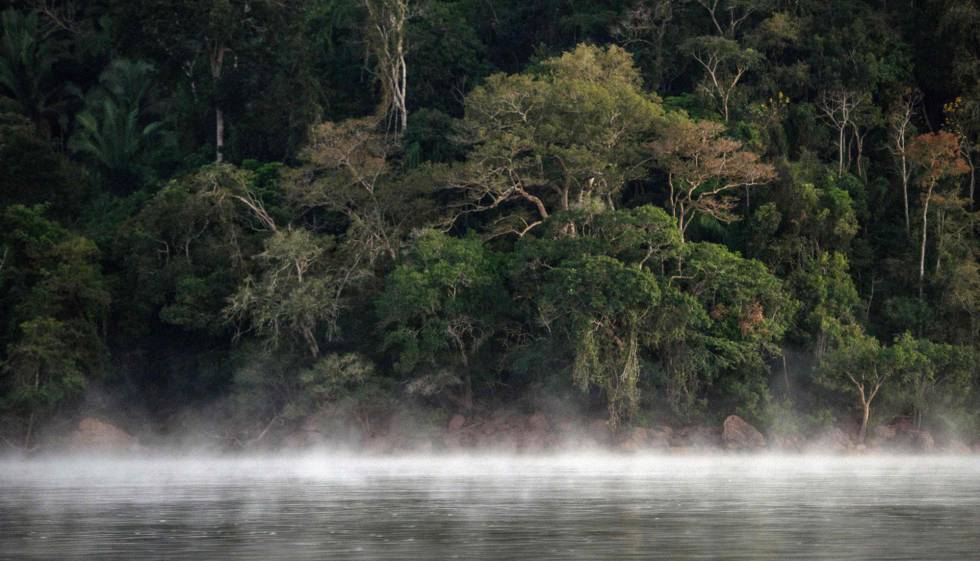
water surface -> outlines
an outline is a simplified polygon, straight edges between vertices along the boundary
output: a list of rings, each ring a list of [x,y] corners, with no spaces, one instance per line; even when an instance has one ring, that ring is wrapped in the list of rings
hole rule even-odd
[[[833,559],[980,559],[980,458],[653,457],[617,456],[387,458],[359,458],[319,455],[302,457],[252,458],[61,459],[0,461],[0,551],[5,559],[724,559],[734,560]]]

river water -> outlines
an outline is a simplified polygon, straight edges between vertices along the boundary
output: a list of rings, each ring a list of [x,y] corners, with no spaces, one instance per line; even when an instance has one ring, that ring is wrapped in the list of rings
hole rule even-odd
[[[845,458],[741,456],[699,457],[618,456],[366,458],[318,455],[305,457],[101,459],[0,460],[0,557],[7,559],[587,559],[725,559],[730,560],[847,559],[980,560],[980,458],[849,457]]]

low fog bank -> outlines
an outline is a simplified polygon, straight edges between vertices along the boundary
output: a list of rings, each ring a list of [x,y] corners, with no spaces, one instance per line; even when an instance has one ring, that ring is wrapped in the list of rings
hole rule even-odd
[[[838,455],[825,453],[797,454],[770,453],[746,454],[691,453],[687,455],[669,455],[653,452],[624,454],[608,451],[564,451],[530,455],[481,452],[384,456],[365,456],[346,449],[324,449],[274,454],[262,453],[216,454],[185,452],[181,454],[159,452],[110,456],[87,453],[54,453],[28,458],[0,457],[0,487],[23,486],[78,486],[131,484],[143,487],[159,487],[198,481],[266,481],[331,479],[355,484],[370,479],[493,479],[560,480],[589,476],[688,480],[709,479],[746,481],[756,479],[768,481],[825,475],[852,478],[924,474],[940,478],[945,474],[971,478],[980,477],[980,456],[953,456],[888,454]]]
[[[561,452],[514,454],[480,452],[373,457],[327,448],[306,451],[242,452],[233,455],[185,454],[107,458],[89,454],[44,456],[23,461],[0,458],[0,516],[4,521],[0,550],[13,559],[159,559],[163,551],[168,559],[535,559],[544,560],[587,559],[968,559],[976,557],[976,519],[980,511],[980,456],[787,455],[783,454],[665,455],[661,452]]]

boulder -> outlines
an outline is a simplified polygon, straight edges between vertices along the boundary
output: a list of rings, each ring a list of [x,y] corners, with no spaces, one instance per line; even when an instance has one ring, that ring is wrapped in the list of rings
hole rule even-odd
[[[851,449],[853,446],[851,439],[842,429],[836,427],[827,431],[808,443],[806,447],[808,451],[839,452],[843,452]]]
[[[648,442],[648,447],[651,449],[660,450],[664,450],[670,447],[670,437],[663,432],[653,431]]]
[[[922,430],[917,430],[912,432],[912,442],[913,446],[917,451],[924,452],[931,452],[935,450],[935,441],[932,435],[928,431]]]
[[[873,431],[875,439],[886,442],[895,438],[897,434],[897,428],[894,426],[881,424],[875,427]]]
[[[455,414],[450,420],[448,424],[448,431],[456,431],[461,429],[466,423],[466,419],[463,415]]]
[[[542,412],[537,412],[529,416],[528,423],[530,430],[541,433],[547,432],[550,428],[550,424],[546,416]]]
[[[123,451],[132,449],[138,446],[137,439],[115,426],[102,420],[93,418],[84,418],[79,424],[78,428],[73,432],[71,439],[71,447],[78,449],[95,449]]]
[[[603,445],[609,444],[612,439],[612,430],[607,420],[599,419],[589,422],[587,434],[594,440],[596,444]]]
[[[634,427],[623,435],[619,442],[619,448],[625,451],[636,452],[644,449],[649,446],[650,437],[648,429],[640,427]]]
[[[766,443],[764,436],[755,427],[736,415],[731,415],[724,420],[722,434],[722,440],[726,448],[730,450],[757,450],[765,447]]]

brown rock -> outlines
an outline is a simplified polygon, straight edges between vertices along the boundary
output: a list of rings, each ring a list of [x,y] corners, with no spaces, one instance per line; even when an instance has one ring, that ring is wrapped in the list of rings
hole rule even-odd
[[[639,451],[648,447],[650,438],[648,429],[640,427],[635,427],[625,433],[619,442],[619,448],[625,451],[630,451],[634,452]]]
[[[537,412],[528,417],[528,425],[531,430],[534,431],[543,433],[549,430],[550,424],[546,416],[542,412]]]
[[[589,424],[588,431],[591,437],[599,444],[606,444],[610,442],[612,437],[612,432],[607,420],[598,419],[593,421]]]
[[[841,452],[846,451],[852,448],[853,444],[850,437],[841,429],[835,427],[822,434],[807,445],[807,449],[813,451],[826,451]]]
[[[888,441],[895,438],[897,434],[897,430],[895,426],[885,425],[878,425],[874,430],[874,435],[877,440],[884,441]]]
[[[912,442],[915,449],[922,452],[931,452],[935,450],[935,442],[933,436],[927,431],[923,430],[913,431]]]
[[[658,432],[654,432],[650,438],[648,444],[648,448],[660,450],[670,448],[670,441],[669,437],[662,433]]]
[[[466,421],[465,417],[459,414],[455,414],[451,419],[448,424],[448,431],[456,431],[462,428]]]
[[[726,448],[730,450],[756,450],[765,447],[766,443],[764,437],[757,429],[737,415],[731,415],[725,419],[723,424],[722,439]]]
[[[71,436],[71,447],[82,449],[97,449],[130,450],[138,445],[136,438],[115,426],[102,420],[91,418],[85,418],[80,422],[78,428]]]

